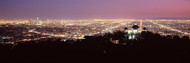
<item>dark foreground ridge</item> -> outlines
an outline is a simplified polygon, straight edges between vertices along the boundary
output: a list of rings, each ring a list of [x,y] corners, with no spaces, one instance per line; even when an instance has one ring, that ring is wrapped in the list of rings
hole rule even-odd
[[[190,55],[190,41],[188,36],[181,37],[177,36],[162,36],[158,34],[155,34],[151,32],[147,31],[143,31],[138,38],[130,40],[125,36],[128,34],[121,31],[117,31],[113,33],[108,33],[102,36],[103,35],[88,36],[84,37],[87,39],[79,40],[72,40],[62,41],[62,39],[58,39],[56,40],[52,39],[48,39],[39,41],[25,42],[12,45],[0,45],[0,57],[1,61],[12,62],[53,62],[51,63],[59,62],[63,62],[61,63],[68,62],[90,62],[88,63],[95,62],[115,62],[141,63],[189,63]]]

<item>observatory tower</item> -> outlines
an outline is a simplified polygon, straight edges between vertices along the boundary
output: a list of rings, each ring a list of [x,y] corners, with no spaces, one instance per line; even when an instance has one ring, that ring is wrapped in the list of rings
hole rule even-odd
[[[136,24],[133,25],[131,30],[127,30],[128,32],[128,39],[135,39],[139,37],[141,32],[141,29],[139,29],[140,27]]]

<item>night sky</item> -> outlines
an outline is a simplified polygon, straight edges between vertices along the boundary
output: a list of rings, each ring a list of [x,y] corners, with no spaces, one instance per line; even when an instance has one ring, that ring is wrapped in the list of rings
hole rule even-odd
[[[190,0],[0,0],[0,17],[3,18],[13,18],[17,17],[18,18],[33,17],[37,17],[56,18],[128,18],[133,17],[137,18],[150,17],[190,17]]]

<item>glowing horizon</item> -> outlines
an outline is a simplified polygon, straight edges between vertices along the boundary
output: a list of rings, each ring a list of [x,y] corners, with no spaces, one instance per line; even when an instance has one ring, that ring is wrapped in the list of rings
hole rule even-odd
[[[37,17],[52,18],[71,18],[69,19],[76,18],[145,18],[164,17],[182,17],[189,18],[190,16],[190,1],[188,0],[1,0],[0,3],[0,18],[33,18],[39,16]]]

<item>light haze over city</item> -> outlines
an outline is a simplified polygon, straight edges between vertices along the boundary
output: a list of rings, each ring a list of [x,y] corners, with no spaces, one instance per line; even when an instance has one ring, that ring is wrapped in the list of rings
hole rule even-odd
[[[79,19],[98,18],[149,18],[162,17],[189,18],[190,16],[190,0],[0,0],[0,17],[6,19],[12,19],[12,18],[16,19],[23,18],[34,18],[38,17],[49,18],[49,19],[54,18]]]

